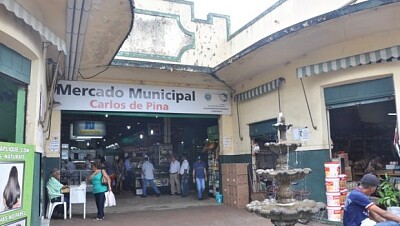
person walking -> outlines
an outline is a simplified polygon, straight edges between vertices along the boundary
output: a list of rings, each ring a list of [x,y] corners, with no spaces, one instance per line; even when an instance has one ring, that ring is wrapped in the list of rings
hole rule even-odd
[[[200,156],[198,156],[197,160],[193,165],[193,183],[195,183],[197,188],[197,192],[198,200],[202,200],[203,198],[203,193],[205,189],[205,183],[207,180],[207,174],[206,170],[205,163],[202,161]]]
[[[158,198],[160,196],[160,192],[154,182],[154,167],[152,163],[149,160],[148,156],[145,156],[143,165],[142,166],[143,190],[141,197],[146,197],[147,195],[147,190],[146,192],[147,186],[148,182],[149,183]]]
[[[188,191],[189,187],[188,183],[189,177],[189,163],[188,163],[186,155],[183,155],[182,158],[182,163],[180,169],[180,173],[179,171],[181,178],[181,197],[187,197],[188,195]]]
[[[111,190],[111,180],[106,171],[102,169],[102,163],[98,162],[96,162],[92,164],[92,168],[93,172],[90,176],[89,174],[88,180],[92,181],[93,194],[94,194],[97,210],[97,217],[92,220],[94,220],[99,221],[104,220],[104,216],[105,196],[105,192],[107,192],[107,188],[110,192]],[[102,177],[105,177],[107,180],[107,185],[103,185],[102,182]]]
[[[124,163],[125,169],[126,174],[124,184],[124,190],[132,191],[133,193],[134,189],[133,187],[134,183],[132,182],[136,181],[134,179],[134,169],[132,165],[132,156],[128,156],[125,161]]]
[[[172,155],[171,159],[169,172],[170,176],[171,193],[169,194],[173,195],[175,194],[177,195],[181,195],[181,188],[179,178],[180,162],[177,160],[175,155]]]
[[[400,226],[400,217],[387,211],[382,209],[374,204],[369,198],[370,195],[374,193],[379,185],[379,179],[375,175],[371,174],[365,174],[362,178],[359,186],[352,191],[347,197],[345,202],[343,222],[343,226],[359,226],[364,224],[369,223],[368,225],[385,226]]]

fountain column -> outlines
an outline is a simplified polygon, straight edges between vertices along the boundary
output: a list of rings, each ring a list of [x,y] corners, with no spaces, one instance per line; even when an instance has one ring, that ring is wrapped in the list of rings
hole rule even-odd
[[[276,199],[266,199],[262,202],[254,201],[247,205],[246,208],[249,212],[254,212],[259,216],[271,219],[272,223],[277,226],[293,226],[297,223],[307,224],[311,219],[312,216],[320,211],[325,209],[325,204],[320,202],[316,202],[313,200],[306,200],[298,201],[294,199],[294,193],[291,184],[293,182],[301,179],[311,172],[311,168],[297,169],[289,169],[288,162],[289,153],[295,151],[300,144],[294,143],[288,143],[286,140],[286,132],[291,126],[291,124],[286,124],[282,113],[279,113],[278,122],[273,126],[277,128],[278,142],[276,143],[266,143],[264,146],[269,150],[279,155],[277,163],[276,169],[258,169],[256,173],[267,178],[275,180],[277,185]]]

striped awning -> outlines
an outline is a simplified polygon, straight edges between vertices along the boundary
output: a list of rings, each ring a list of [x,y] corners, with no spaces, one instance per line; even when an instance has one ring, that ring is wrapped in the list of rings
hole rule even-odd
[[[259,86],[241,93],[235,95],[234,101],[243,101],[247,100],[252,99],[261,95],[263,95],[269,92],[276,90],[285,80],[285,79],[281,77],[272,81]]]
[[[395,61],[400,61],[400,45],[391,47],[374,51],[343,58],[325,62],[297,68],[297,78],[302,78],[310,76],[317,75],[331,71],[335,71],[352,67],[369,64],[376,63]]]
[[[0,0],[0,4],[4,5],[8,11],[12,12],[16,15],[15,16],[23,20],[26,24],[30,26],[35,30],[48,41],[55,45],[59,51],[63,51],[66,55],[67,54],[65,41],[59,37],[32,15],[21,5],[16,1],[14,0]]]

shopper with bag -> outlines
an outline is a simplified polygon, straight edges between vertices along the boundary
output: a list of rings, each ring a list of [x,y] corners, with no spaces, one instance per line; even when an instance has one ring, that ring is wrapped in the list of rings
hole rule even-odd
[[[92,181],[93,191],[94,197],[95,195],[95,199],[97,210],[97,217],[92,220],[100,221],[104,219],[105,196],[105,192],[107,192],[107,190],[111,191],[111,182],[110,178],[106,172],[106,171],[102,169],[101,165],[102,164],[98,162],[94,162],[92,166],[93,173],[87,179]]]

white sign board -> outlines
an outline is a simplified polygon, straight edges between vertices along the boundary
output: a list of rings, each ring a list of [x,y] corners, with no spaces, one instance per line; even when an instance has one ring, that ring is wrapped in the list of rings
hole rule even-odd
[[[70,81],[59,81],[56,87],[54,99],[62,104],[54,109],[61,110],[105,111],[138,112],[167,113],[215,114],[231,114],[231,100],[229,90],[198,89],[194,88],[169,87],[123,84],[98,83],[94,82]]]

